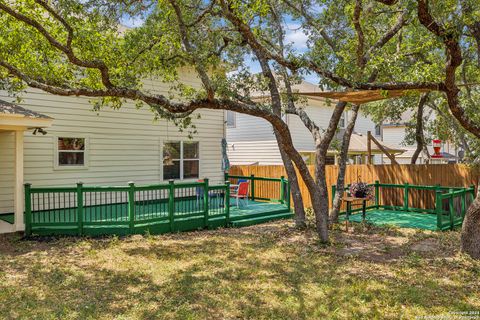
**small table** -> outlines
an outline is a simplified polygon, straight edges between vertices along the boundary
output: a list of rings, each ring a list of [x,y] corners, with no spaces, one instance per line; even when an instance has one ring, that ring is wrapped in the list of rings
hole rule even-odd
[[[352,204],[362,202],[362,222],[365,222],[366,216],[366,206],[367,198],[363,198],[351,197],[344,197],[343,201],[346,202],[347,207],[346,212],[346,218],[345,223],[346,221],[346,231],[348,231],[349,219],[349,217],[352,212]]]

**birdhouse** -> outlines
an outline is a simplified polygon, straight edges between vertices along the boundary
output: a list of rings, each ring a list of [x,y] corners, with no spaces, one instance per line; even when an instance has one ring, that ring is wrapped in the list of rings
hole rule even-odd
[[[434,152],[434,154],[430,157],[435,158],[442,158],[442,154],[440,152],[442,145],[442,141],[438,139],[436,139],[432,140],[432,141]]]

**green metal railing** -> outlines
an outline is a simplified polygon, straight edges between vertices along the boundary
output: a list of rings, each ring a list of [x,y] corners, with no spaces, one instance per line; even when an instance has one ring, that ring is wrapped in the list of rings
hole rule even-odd
[[[125,186],[85,186],[82,182],[73,187],[33,187],[29,184],[25,184],[25,215],[26,235],[37,234],[74,234],[78,235],[89,234],[136,234],[148,231],[158,233],[226,226],[230,226],[230,197],[231,193],[230,180],[246,179],[251,182],[250,198],[255,201],[270,201],[279,202],[290,207],[290,191],[288,182],[285,178],[276,179],[256,177],[227,176],[226,183],[219,185],[210,185],[209,180],[205,179],[200,182],[176,183],[172,180],[167,184],[137,186],[132,182]],[[278,188],[276,198],[261,197],[263,190],[272,184]]]
[[[437,230],[444,230],[451,229],[462,224],[466,212],[469,206],[473,202],[475,195],[475,187],[473,186],[467,188],[461,187],[427,186],[406,184],[389,184],[376,182],[368,185],[374,187],[375,199],[367,203],[367,209],[379,209],[436,214],[437,218]],[[332,186],[332,204],[337,190],[336,186]],[[344,191],[349,192],[350,185],[346,185]],[[351,212],[359,212],[362,208],[356,208]],[[341,214],[345,213],[344,210]]]
[[[110,233],[124,234],[141,233],[148,229],[156,228],[163,232],[202,228],[213,226],[228,225],[230,217],[230,194],[229,181],[222,185],[209,185],[209,180],[204,178],[203,182],[181,183],[175,183],[171,181],[167,184],[137,186],[132,182],[127,186],[111,186],[107,187],[93,186],[85,186],[79,182],[76,187],[48,187],[40,188],[25,184],[25,213],[26,235],[30,235],[35,232],[45,233],[54,229],[66,231],[60,233],[84,234],[87,229],[89,234],[102,227],[111,227]]]
[[[291,207],[290,186],[289,181],[285,177],[275,178],[257,177],[253,175],[248,176],[232,175],[225,174],[225,181],[229,181],[230,183],[235,184],[242,180],[249,182],[249,198],[253,201],[257,200],[262,201],[278,202],[284,204],[289,208]]]

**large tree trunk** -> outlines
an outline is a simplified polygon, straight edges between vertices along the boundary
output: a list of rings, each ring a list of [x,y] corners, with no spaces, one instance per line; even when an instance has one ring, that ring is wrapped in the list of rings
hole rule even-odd
[[[290,186],[291,194],[293,201],[295,216],[295,223],[297,228],[306,228],[306,218],[304,205],[302,195],[300,189],[297,175],[293,164],[281,145],[279,145],[279,148],[285,168],[287,173]]]
[[[417,146],[411,160],[411,164],[415,164],[420,154],[425,148],[424,128],[423,121],[424,107],[428,99],[428,93],[423,93],[419,99],[416,120],[416,133],[415,135]]]
[[[461,242],[461,251],[469,255],[475,259],[480,259],[480,184],[476,198],[467,211],[462,227]]]
[[[328,212],[329,208],[328,201],[328,191],[326,181],[325,161],[325,157],[320,157],[320,159],[317,159],[317,163],[316,170],[317,181],[316,181],[319,191],[312,199],[312,204],[315,215],[317,232],[319,234],[321,241],[325,243],[328,242]]]
[[[317,231],[320,236],[322,242],[328,242],[328,222],[329,214],[328,191],[326,180],[326,175],[325,160],[330,144],[334,137],[339,120],[345,108],[346,104],[345,102],[338,102],[335,108],[327,128],[322,139],[316,139],[315,166],[315,180],[318,191],[318,193],[314,194],[315,198],[312,195],[312,206],[313,204],[316,219]]]
[[[349,121],[346,129],[343,136],[342,145],[339,158],[339,172],[337,177],[337,181],[336,185],[337,191],[334,198],[332,208],[330,214],[330,222],[334,223],[338,222],[338,218],[341,204],[343,199],[344,191],[343,193],[345,182],[345,176],[347,164],[348,154],[348,150],[352,133],[353,133],[354,129],[360,106],[361,105],[354,105],[352,109],[352,115]]]

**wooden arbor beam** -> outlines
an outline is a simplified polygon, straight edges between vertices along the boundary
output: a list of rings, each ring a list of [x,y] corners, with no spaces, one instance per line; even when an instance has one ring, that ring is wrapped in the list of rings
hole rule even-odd
[[[368,156],[369,160],[368,161],[370,165],[371,163],[371,156],[372,154],[371,145],[372,140],[378,148],[389,158],[392,164],[399,164],[396,160],[394,155],[387,151],[387,149],[381,144],[372,136],[371,131],[367,131],[367,140]]]

